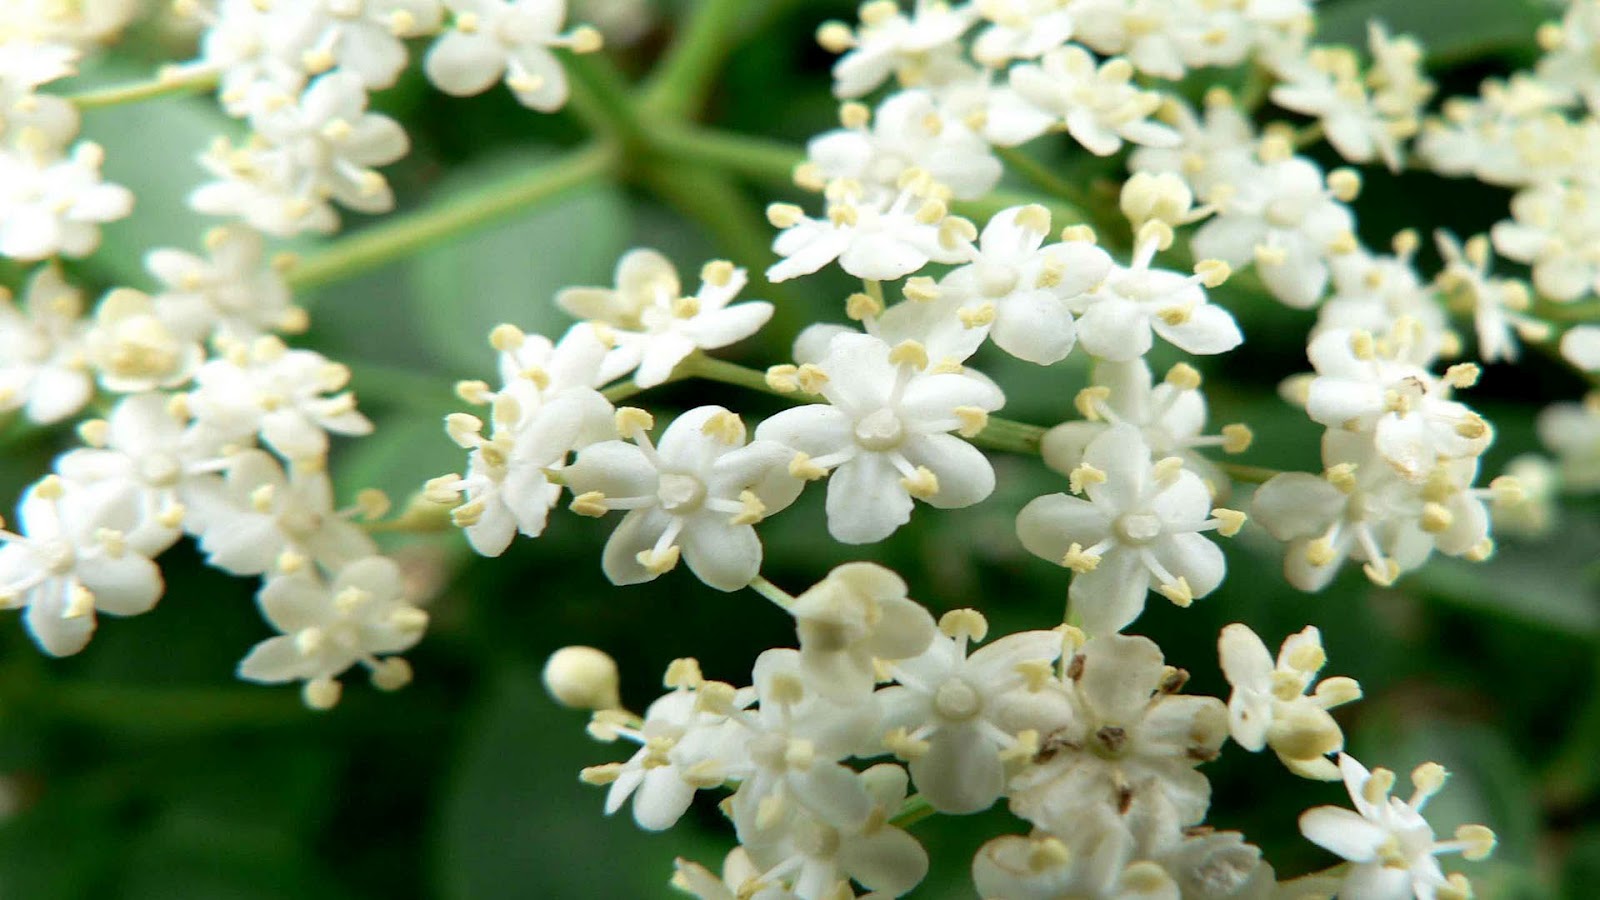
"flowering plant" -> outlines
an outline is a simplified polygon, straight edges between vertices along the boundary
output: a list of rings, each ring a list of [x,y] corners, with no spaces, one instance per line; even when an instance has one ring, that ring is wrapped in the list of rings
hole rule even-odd
[[[168,638],[186,582],[248,586],[264,623],[238,648],[236,674],[254,684],[293,684],[332,723],[262,688],[248,699],[41,673],[37,660],[0,670],[0,696],[26,711],[17,746],[43,749],[77,726],[168,742],[266,728],[289,750],[360,721],[344,756],[386,790],[418,775],[395,762],[439,763],[417,722],[372,726],[417,701],[443,717],[461,714],[446,688],[486,674],[516,694],[536,650],[547,692],[620,752],[586,750],[593,804],[654,832],[700,817],[736,846],[676,856],[671,868],[607,861],[599,897],[670,885],[701,900],[843,900],[948,893],[988,900],[1465,900],[1543,890],[1529,806],[1440,800],[1488,792],[1482,772],[1514,768],[1517,744],[1445,739],[1449,718],[1419,713],[1391,681],[1442,682],[1475,665],[1487,691],[1528,691],[1528,710],[1495,696],[1500,719],[1548,725],[1568,665],[1592,665],[1593,493],[1600,486],[1600,2],[1553,4],[1513,37],[1532,51],[1498,55],[1472,44],[1434,48],[1391,21],[1384,4],[1308,0],[871,0],[831,20],[783,0],[700,0],[653,23],[643,0],[180,0],[167,15],[129,1],[19,2],[0,11],[0,256],[12,290],[0,305],[0,401],[10,442],[39,456],[0,535],[0,599],[49,658],[111,659]],[[800,145],[761,133],[791,130],[819,89],[746,105],[754,129],[733,128],[739,91],[774,91],[761,45],[805,25],[829,61],[835,125]],[[165,103],[204,123],[183,163],[135,166],[142,131],[125,122],[97,142],[95,120]],[[1575,812],[1600,788],[1590,763],[1600,705],[1584,696],[1572,737],[1548,753],[1550,808]],[[476,143],[531,122],[541,148],[569,147],[540,159],[482,161]],[[78,86],[131,57],[168,57],[150,78]],[[664,694],[590,643],[665,665]],[[567,828],[566,814],[524,797],[513,821]],[[484,828],[479,810],[455,811],[448,845],[459,850]],[[62,786],[12,793],[34,818],[58,807]],[[1434,751],[1478,778],[1448,792]],[[478,185],[456,191],[431,183],[459,161]],[[172,627],[214,647],[238,627]],[[505,896],[494,881],[454,880],[456,893]],[[1433,612],[1417,600],[1451,600],[1486,620]],[[370,274],[406,261],[403,295]],[[1542,680],[1506,656],[1548,654]],[[492,772],[499,748],[476,746],[467,759]],[[1427,646],[1429,665],[1382,661]],[[1500,839],[1473,812],[1516,839],[1491,861]]]

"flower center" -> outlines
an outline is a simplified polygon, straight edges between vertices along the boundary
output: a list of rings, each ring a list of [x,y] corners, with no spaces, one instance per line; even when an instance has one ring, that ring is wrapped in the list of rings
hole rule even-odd
[[[1154,513],[1143,512],[1125,514],[1116,520],[1115,526],[1118,536],[1126,543],[1145,544],[1162,534],[1162,522]]]
[[[795,837],[796,847],[803,854],[814,858],[832,860],[837,854],[841,843],[839,833],[834,829],[816,822],[808,827],[801,828]]]
[[[943,682],[936,691],[933,704],[936,711],[942,718],[953,721],[964,721],[972,719],[981,711],[983,704],[981,695],[967,682],[959,678],[952,678]]]
[[[139,466],[141,479],[149,485],[157,487],[170,487],[178,482],[182,473],[182,468],[176,458],[168,454],[159,453],[141,459]]]
[[[53,539],[40,542],[37,546],[37,553],[44,567],[53,575],[57,576],[64,575],[72,570],[75,562],[75,553],[71,543],[63,539]]]
[[[1004,264],[981,261],[976,264],[976,276],[980,291],[987,297],[996,298],[1008,295],[1014,291],[1018,282],[1018,274],[1014,268]]]
[[[855,426],[855,436],[859,445],[868,451],[885,451],[893,449],[903,442],[905,435],[904,428],[898,416],[892,408],[885,407],[877,410],[858,421]]]
[[[705,498],[706,491],[700,480],[693,476],[679,473],[665,473],[660,476],[657,495],[661,508],[666,512],[677,515],[692,513],[700,507]]]

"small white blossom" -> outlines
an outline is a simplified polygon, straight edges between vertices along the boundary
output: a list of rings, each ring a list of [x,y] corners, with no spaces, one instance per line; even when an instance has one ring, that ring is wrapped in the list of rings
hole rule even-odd
[[[1600,290],[1600,202],[1595,201],[1593,188],[1574,184],[1547,183],[1521,191],[1513,199],[1511,205],[1513,219],[1497,223],[1491,231],[1494,247],[1504,257],[1532,266],[1534,286],[1541,295],[1558,302],[1570,302],[1589,296]]]
[[[386,557],[372,556],[345,563],[330,580],[307,570],[268,577],[257,598],[264,616],[281,634],[258,643],[238,665],[239,678],[271,684],[303,679],[306,703],[314,708],[327,708],[337,702],[341,689],[336,679],[355,664],[366,666],[378,688],[393,690],[410,681],[410,667],[395,655],[417,644],[427,625],[428,615],[409,601],[401,568]]]
[[[1245,182],[1258,165],[1255,125],[1243,111],[1237,99],[1223,88],[1216,88],[1206,93],[1202,110],[1198,113],[1177,98],[1169,97],[1157,114],[1181,137],[1181,142],[1171,147],[1139,146],[1129,156],[1129,171],[1157,173],[1168,172],[1180,175],[1198,196],[1211,197],[1218,186]]]
[[[972,56],[990,68],[1001,68],[1017,59],[1034,59],[1061,46],[1074,36],[1074,4],[1060,0],[990,0],[973,4],[987,22],[973,43]]]
[[[973,880],[982,897],[1009,900],[1060,900],[1067,897],[1085,900],[1179,900],[1179,887],[1159,864],[1146,860],[1134,861],[1134,839],[1115,825],[1110,814],[1097,811],[1078,820],[1066,834],[1071,844],[1042,830],[1029,837],[1010,835],[992,839],[980,847],[973,864]]]
[[[1134,66],[1120,56],[1096,65],[1094,57],[1081,47],[1071,45],[1046,53],[1038,63],[1015,66],[1010,73],[1010,86],[1038,110],[1033,134],[1041,134],[1053,126],[1060,126],[1090,152],[1104,157],[1119,150],[1124,142],[1153,146],[1177,146],[1182,138],[1173,130],[1149,119],[1162,102],[1159,94],[1143,91],[1131,83]]]
[[[1600,372],[1600,325],[1578,325],[1568,330],[1562,337],[1559,347],[1562,357],[1578,369],[1587,372]]]
[[[1356,52],[1346,47],[1316,47],[1278,67],[1278,76],[1284,81],[1271,91],[1272,101],[1285,108],[1318,118],[1329,141],[1346,160],[1363,164],[1379,158],[1392,170],[1398,170],[1402,161],[1401,142],[1418,132],[1420,110],[1432,93],[1432,84],[1420,74],[1421,48],[1406,37],[1391,42],[1380,27],[1373,27],[1369,38],[1377,62],[1370,73],[1364,76]]]
[[[631,441],[613,440],[587,446],[562,474],[574,495],[573,510],[598,517],[614,509],[628,512],[606,544],[604,571],[613,584],[626,585],[650,581],[675,567],[681,556],[695,575],[712,587],[729,592],[746,587],[759,571],[763,552],[753,524],[787,507],[798,495],[803,483],[787,471],[792,451],[780,444],[759,439],[747,445],[745,427],[737,416],[718,406],[702,406],[682,414],[666,429],[657,448],[646,434],[653,423],[649,415],[635,409],[618,410],[617,431]]]
[[[913,496],[943,509],[970,506],[987,498],[994,488],[994,470],[983,453],[950,432],[975,435],[1004,401],[1001,391],[990,382],[953,371],[929,371],[926,349],[911,341],[892,347],[870,335],[842,334],[833,338],[822,361],[801,371],[827,403],[788,409],[760,423],[757,439],[775,441],[791,449],[790,471],[812,480],[830,474],[826,506],[830,535],[843,543],[872,543],[883,539],[910,520]]]
[[[795,618],[800,645],[800,660],[809,685],[823,695],[841,702],[859,702],[871,693],[876,679],[875,661],[901,660],[922,654],[936,637],[935,621],[925,608],[907,597],[906,583],[895,573],[874,563],[846,563],[832,570],[827,577],[794,599],[785,609]]]
[[[838,179],[828,184],[826,217],[808,219],[800,208],[780,203],[768,208],[768,219],[781,230],[771,248],[782,259],[767,270],[768,281],[779,282],[815,272],[836,260],[845,272],[866,280],[892,281],[913,273],[931,262],[958,264],[968,261],[976,229],[965,219],[950,215],[937,187],[925,173],[914,170],[903,176],[900,191],[866,191],[863,185],[850,179]]]
[[[1079,467],[1072,472],[1072,488],[1086,497],[1055,494],[1036,498],[1019,513],[1016,530],[1025,547],[1036,555],[1074,571],[1068,597],[1090,634],[1114,634],[1133,621],[1143,610],[1147,591],[1155,590],[1182,607],[1212,592],[1223,580],[1226,566],[1222,551],[1202,534],[1213,529],[1231,536],[1243,525],[1244,515],[1231,510],[1212,510],[1212,496],[1199,476],[1184,469],[1180,457],[1169,457],[1153,463],[1151,450],[1135,427],[1125,424],[1112,426],[1088,444]]]
[[[1445,265],[1436,282],[1440,288],[1472,313],[1476,330],[1478,355],[1484,362],[1515,361],[1519,355],[1518,339],[1535,342],[1549,339],[1552,330],[1550,325],[1527,314],[1532,299],[1525,283],[1514,278],[1496,278],[1491,276],[1492,257],[1489,237],[1481,235],[1469,239],[1464,245],[1447,232],[1440,231],[1434,235]]]
[[[11,149],[0,148],[0,255],[22,261],[38,261],[52,256],[85,257],[100,245],[100,225],[126,217],[133,207],[133,194],[124,187],[102,181],[100,169],[105,153],[96,143],[79,143],[68,157],[57,158],[42,131],[22,132]]]
[[[129,393],[177,387],[189,381],[205,356],[198,342],[174,333],[160,317],[151,296],[130,289],[120,288],[108,293],[98,305],[92,326],[85,336],[85,355],[103,387],[112,392]]]
[[[279,260],[266,261],[261,233],[238,226],[213,229],[205,237],[206,258],[172,248],[155,249],[145,256],[146,267],[166,289],[154,298],[159,315],[178,335],[201,341],[211,336],[246,341],[271,331],[303,331],[307,323],[305,311],[295,306]]]
[[[841,98],[860,97],[872,91],[893,75],[905,86],[917,86],[929,80],[928,70],[957,52],[959,39],[976,20],[973,4],[953,4],[944,0],[916,0],[909,15],[893,0],[871,0],[860,8],[860,28],[853,31],[842,23],[828,23],[818,34],[826,49],[845,53],[833,67],[834,93]]]
[[[1326,710],[1361,698],[1361,688],[1353,679],[1342,677],[1329,678],[1317,683],[1316,677],[1326,660],[1319,631],[1312,625],[1285,639],[1275,664],[1261,638],[1243,624],[1234,623],[1223,629],[1218,642],[1222,669],[1233,691],[1229,701],[1230,731],[1237,744],[1254,753],[1269,745],[1290,770],[1307,778],[1337,780],[1339,771],[1326,757],[1343,749],[1343,733]]]
[[[13,609],[26,607],[25,620],[30,634],[44,651],[58,657],[82,651],[95,631],[97,612],[133,616],[150,610],[161,596],[164,587],[159,567],[128,545],[124,535],[136,523],[136,511],[131,504],[95,502],[53,474],[29,488],[18,505],[19,533],[0,532],[0,606]]]
[[[264,336],[247,345],[236,343],[225,346],[222,357],[203,364],[195,374],[195,389],[190,395],[190,406],[199,424],[228,440],[253,439],[257,433],[265,444],[287,459],[316,458],[327,455],[329,434],[362,435],[372,433],[372,423],[355,408],[355,395],[343,391],[350,379],[349,369],[311,350],[291,350],[277,337]]]
[[[601,33],[585,25],[563,34],[567,0],[442,0],[453,16],[451,26],[435,43],[425,58],[424,70],[434,85],[449,95],[466,96],[481,93],[502,79],[521,104],[542,112],[553,112],[565,105],[570,91],[565,71],[551,49],[566,48],[580,54],[600,49]]]
[[[1574,491],[1590,491],[1600,488],[1600,395],[1591,393],[1584,403],[1554,404],[1540,413],[1536,421],[1541,442],[1557,457],[1563,484]]]
[[[666,381],[674,368],[694,351],[722,348],[752,335],[772,317],[773,304],[760,300],[729,305],[748,282],[747,271],[721,260],[708,263],[701,271],[702,285],[695,295],[682,296],[678,274],[670,262],[656,250],[636,249],[623,256],[617,266],[615,288],[582,287],[565,289],[558,294],[555,302],[572,315],[605,326],[602,333],[616,345],[605,362],[605,375],[618,376],[632,372],[639,387],[653,387]]]
[[[1418,322],[1422,327],[1413,329],[1416,342],[1415,355],[1419,362],[1457,354],[1460,348],[1460,339],[1450,328],[1446,310],[1430,285],[1422,280],[1415,267],[1415,257],[1420,241],[1414,232],[1404,231],[1394,237],[1393,254],[1375,254],[1363,249],[1329,258],[1333,287],[1332,294],[1320,305],[1317,325],[1311,336],[1311,340],[1332,329],[1362,330],[1375,334],[1389,334],[1403,321]]]
[[[340,71],[354,73],[369,90],[392,87],[410,60],[404,40],[434,32],[442,20],[441,0],[304,0],[284,5],[280,18],[282,31],[277,37],[284,45],[300,47],[300,62],[309,72],[318,73],[336,66]]]
[[[1306,811],[1300,818],[1300,829],[1308,840],[1353,863],[1345,874],[1338,896],[1374,900],[1454,900],[1473,896],[1466,878],[1459,874],[1445,876],[1435,856],[1445,853],[1460,853],[1469,860],[1481,860],[1491,854],[1496,840],[1493,833],[1482,825],[1465,825],[1457,830],[1454,841],[1438,841],[1422,812],[1427,801],[1443,787],[1448,773],[1436,763],[1424,763],[1411,774],[1416,791],[1408,802],[1389,794],[1396,780],[1393,772],[1382,768],[1370,772],[1351,756],[1340,754],[1338,765],[1355,810],[1325,805]]]
[[[693,896],[699,900],[800,900],[782,882],[766,879],[750,860],[742,848],[737,848],[728,857],[720,877],[699,864],[680,858],[675,861],[675,872],[671,881],[672,886]]]
[[[961,199],[976,199],[993,190],[1003,174],[1002,164],[992,153],[988,142],[959,118],[942,113],[931,93],[920,90],[905,90],[891,95],[872,112],[859,104],[847,104],[843,111],[844,127],[813,138],[807,145],[808,160],[823,179],[847,178],[886,190],[895,190],[906,170],[921,169]]]
[[[80,410],[93,394],[93,383],[85,356],[84,338],[88,325],[82,318],[81,293],[66,282],[58,268],[48,265],[32,274],[19,306],[13,303],[9,293],[0,289],[0,411],[22,410],[28,420],[45,425],[65,419]]]

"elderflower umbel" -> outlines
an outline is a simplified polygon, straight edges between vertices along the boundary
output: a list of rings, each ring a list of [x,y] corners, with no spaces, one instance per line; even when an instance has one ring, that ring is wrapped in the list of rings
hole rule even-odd
[[[1212,508],[1212,496],[1199,476],[1184,469],[1180,457],[1168,457],[1153,463],[1151,450],[1133,425],[1114,425],[1086,446],[1081,464],[1071,475],[1073,491],[1087,497],[1053,494],[1034,499],[1017,516],[1017,534],[1030,552],[1075,572],[1067,596],[1089,632],[1096,635],[1118,632],[1142,613],[1147,592],[1153,589],[1182,607],[1208,594],[1222,582],[1226,566],[1222,551],[1201,533],[1214,530],[1226,536],[1237,533],[1245,519],[1241,512]]]
[[[763,550],[753,525],[788,506],[799,494],[803,483],[788,471],[793,452],[781,444],[759,439],[746,445],[746,428],[738,416],[719,406],[702,406],[680,415],[663,433],[658,447],[647,436],[654,420],[640,409],[622,408],[616,415],[617,433],[629,440],[606,441],[585,447],[562,475],[575,496],[571,508],[583,515],[602,516],[615,509],[627,512],[606,544],[602,567],[614,585],[646,583],[674,568],[681,557],[695,575],[712,587],[729,592],[746,587],[759,571]]]
[[[1435,856],[1457,852],[1470,861],[1488,857],[1497,842],[1493,833],[1483,825],[1464,825],[1457,829],[1454,840],[1438,841],[1422,812],[1427,801],[1443,787],[1448,774],[1438,763],[1424,763],[1411,774],[1415,790],[1409,802],[1389,794],[1395,783],[1394,772],[1384,769],[1369,771],[1351,756],[1340,754],[1338,765],[1355,810],[1323,805],[1304,812],[1299,825],[1304,837],[1354,864],[1346,871],[1338,896],[1376,900],[1469,900],[1473,893],[1465,877],[1459,874],[1445,876]]]
[[[893,347],[869,335],[848,333],[834,336],[822,361],[799,369],[799,382],[788,387],[807,387],[829,402],[791,408],[763,421],[756,430],[757,439],[777,442],[791,449],[790,471],[808,480],[829,476],[826,510],[830,535],[844,543],[875,543],[909,521],[914,497],[940,508],[960,508],[982,502],[994,489],[994,469],[982,453],[952,432],[972,437],[982,429],[989,413],[1003,406],[1003,394],[993,383],[956,371],[927,370],[929,360],[925,347],[910,340]]]
[[[754,334],[772,317],[773,304],[761,300],[729,305],[749,281],[745,270],[720,259],[706,264],[701,271],[702,285],[696,294],[683,297],[677,272],[668,260],[654,249],[636,249],[623,256],[617,265],[614,289],[591,287],[566,288],[557,295],[556,302],[570,314],[603,326],[602,333],[615,346],[605,361],[605,374],[618,377],[632,372],[639,387],[652,387],[665,382],[676,366],[696,350],[720,349]]]
[[[327,454],[329,434],[362,435],[372,433],[372,423],[356,409],[354,394],[343,391],[350,379],[349,369],[309,350],[291,350],[277,337],[264,336],[247,345],[232,342],[222,347],[222,356],[203,364],[194,375],[195,389],[189,396],[190,407],[198,423],[229,441],[248,440],[256,435],[275,452],[288,459],[319,458]]]

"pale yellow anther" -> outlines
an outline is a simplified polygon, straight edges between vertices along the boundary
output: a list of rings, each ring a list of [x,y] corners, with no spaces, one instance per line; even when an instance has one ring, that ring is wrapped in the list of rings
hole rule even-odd
[[[1044,688],[1054,677],[1054,666],[1047,660],[1035,659],[1019,662],[1013,667],[1013,671],[1024,679],[1025,687],[1029,692],[1035,692]]]
[[[471,449],[482,443],[481,432],[484,424],[482,420],[475,416],[465,413],[451,413],[445,417],[445,429],[448,436],[459,446],[465,449]]]
[[[1360,192],[1362,185],[1362,181],[1358,172],[1350,168],[1339,168],[1328,174],[1326,182],[1330,192],[1340,202],[1349,203],[1356,199]]]
[[[486,382],[479,380],[463,380],[456,383],[455,388],[456,395],[465,402],[475,405],[484,405],[491,401],[492,393],[491,388]]]
[[[1078,224],[1062,228],[1060,235],[1061,241],[1069,243],[1083,243],[1092,245],[1097,243],[1097,235],[1091,226],[1084,224]]]
[[[1320,568],[1331,564],[1335,559],[1337,555],[1332,543],[1327,537],[1319,537],[1307,543],[1305,550],[1305,556],[1307,561],[1311,566]]]
[[[839,120],[842,126],[849,129],[859,129],[867,127],[870,123],[872,115],[870,107],[860,102],[851,101],[841,104],[839,111]]]
[[[355,506],[360,516],[369,521],[381,518],[388,513],[392,506],[390,499],[384,491],[374,488],[367,488],[358,492],[355,499]]]
[[[815,163],[806,162],[796,166],[793,175],[793,181],[799,187],[810,192],[821,192],[826,186],[827,181],[825,171]]]
[[[1073,493],[1080,494],[1084,492],[1088,486],[1105,483],[1107,476],[1105,472],[1087,463],[1082,463],[1069,473],[1069,488]]]
[[[1272,245],[1261,244],[1254,247],[1253,252],[1254,258],[1257,264],[1264,267],[1274,267],[1286,265],[1287,260],[1287,253],[1284,248]]]
[[[898,483],[913,497],[920,499],[927,500],[935,496],[939,490],[939,482],[934,472],[925,466],[918,466],[911,475],[902,477]]]
[[[1176,605],[1180,607],[1187,607],[1193,604],[1194,594],[1192,589],[1185,577],[1179,577],[1176,581],[1163,584],[1157,587],[1157,591]]]
[[[972,222],[959,216],[947,216],[939,225],[938,238],[941,245],[948,249],[954,249],[969,245],[978,238],[978,230]]]
[[[980,407],[972,406],[961,406],[953,408],[953,412],[959,423],[957,431],[960,436],[967,438],[973,438],[985,430],[989,423],[989,413]]]
[[[994,322],[997,312],[994,303],[986,301],[975,307],[963,307],[956,312],[958,317],[965,328],[974,328],[988,326]]]
[[[1243,423],[1231,423],[1222,428],[1221,433],[1223,440],[1222,445],[1224,452],[1231,454],[1241,453],[1248,449],[1253,442],[1253,431],[1249,426]]]
[[[690,657],[672,659],[666,668],[663,679],[663,685],[669,689],[691,689],[699,687],[704,681],[703,672],[696,658]]]
[[[678,298],[672,302],[672,312],[675,317],[686,319],[693,318],[699,314],[701,307],[699,298],[691,296]]]
[[[1152,472],[1155,480],[1159,483],[1171,483],[1182,473],[1184,466],[1182,458],[1177,456],[1169,456],[1156,461],[1152,467]]]
[[[765,381],[768,387],[780,393],[793,393],[800,390],[797,378],[798,367],[791,364],[777,364],[768,368],[765,373]]]
[[[1481,368],[1473,363],[1458,363],[1448,367],[1444,373],[1443,380],[1452,387],[1459,389],[1469,388],[1475,385],[1481,376]]]
[[[736,526],[745,526],[758,524],[764,519],[768,510],[766,506],[754,492],[748,489],[741,492],[739,496],[740,511],[729,518],[730,524]]]
[[[884,734],[882,741],[884,748],[901,760],[911,762],[920,758],[931,749],[930,743],[926,741],[912,738],[906,728],[898,727]]]
[[[454,525],[461,528],[469,528],[478,524],[487,508],[485,501],[480,498],[466,502],[451,510],[451,518]]]
[[[930,277],[924,276],[917,276],[907,279],[902,292],[906,299],[915,302],[932,302],[941,295],[937,281]]]
[[[1494,541],[1489,538],[1484,538],[1470,548],[1462,557],[1473,562],[1483,562],[1492,556],[1496,548]]]
[[[837,205],[829,207],[828,218],[836,227],[845,228],[856,227],[859,223],[859,212],[856,207],[848,205]]]
[[[618,435],[624,438],[629,438],[654,430],[654,418],[648,411],[635,407],[621,407],[616,410],[614,418],[615,429]]]
[[[1061,565],[1078,574],[1084,574],[1094,571],[1101,561],[1102,557],[1097,554],[1086,552],[1080,543],[1073,542],[1061,558]]]
[[[1340,463],[1328,468],[1323,475],[1328,481],[1342,492],[1348,494],[1356,490],[1358,484],[1356,477],[1357,467],[1355,463]]]
[[[1321,669],[1326,663],[1326,653],[1320,642],[1298,644],[1288,656],[1287,663],[1294,670],[1308,674],[1313,674]]]
[[[1092,385],[1081,390],[1074,396],[1074,405],[1079,414],[1089,421],[1099,421],[1103,418],[1102,409],[1107,405],[1111,395],[1111,390],[1108,386]]]
[[[1161,220],[1150,220],[1139,227],[1136,237],[1138,245],[1153,243],[1161,250],[1165,250],[1171,247],[1175,237],[1174,231],[1171,225]]]
[[[1359,683],[1354,679],[1341,676],[1324,679],[1317,686],[1313,695],[1316,702],[1324,708],[1329,709],[1361,699],[1363,692]]]
[[[271,511],[275,497],[275,486],[271,484],[263,484],[251,491],[249,495],[249,502],[254,511],[260,513],[266,513]]]
[[[1217,533],[1223,537],[1232,537],[1238,534],[1248,519],[1247,514],[1241,511],[1228,508],[1219,507],[1212,510],[1212,516],[1218,520]]]
[[[1379,767],[1372,770],[1369,777],[1361,789],[1362,796],[1369,804],[1380,805],[1385,803],[1396,781],[1395,773],[1391,770]]]
[[[1392,586],[1398,578],[1400,573],[1400,568],[1397,562],[1391,559],[1384,558],[1379,560],[1369,562],[1363,565],[1363,571],[1374,584],[1383,587]]]
[[[931,199],[924,202],[918,209],[915,215],[915,220],[923,224],[932,225],[938,224],[948,216],[950,210],[943,202]]]
[[[186,516],[186,507],[180,503],[173,503],[156,514],[155,519],[157,523],[166,528],[177,528],[181,526]]]
[[[460,495],[457,486],[461,480],[459,475],[451,473],[429,479],[424,485],[422,492],[424,499],[431,503],[442,505],[454,503]]]
[[[586,491],[574,497],[570,504],[570,508],[573,512],[583,516],[596,518],[603,517],[611,510],[606,504],[606,495],[600,491]]]
[[[701,428],[703,434],[731,446],[743,445],[746,434],[746,428],[742,420],[738,415],[727,410],[720,410],[710,416]]]
[[[622,763],[615,762],[582,768],[580,772],[580,779],[583,783],[593,786],[605,786],[617,781],[624,772],[625,768]]]
[[[855,321],[860,321],[880,315],[884,309],[883,304],[875,298],[863,292],[857,292],[848,297],[846,303],[846,313],[849,318]]]
[[[1169,369],[1164,378],[1164,382],[1180,390],[1196,390],[1202,385],[1202,379],[1200,373],[1189,364],[1180,362]]]
[[[698,686],[695,706],[698,711],[718,715],[728,715],[733,712],[737,691],[733,685],[719,681],[704,681]]]
[[[1459,827],[1455,833],[1455,838],[1468,846],[1462,852],[1463,858],[1470,861],[1483,860],[1492,854],[1497,842],[1494,832],[1480,824],[1467,824]]]
[[[305,570],[310,564],[310,560],[305,555],[293,550],[285,550],[278,557],[276,561],[277,570],[284,574],[294,574]]]
[[[925,346],[920,342],[913,340],[904,340],[891,349],[888,359],[891,364],[898,365],[906,365],[917,371],[925,369],[929,363],[929,359]]]
[[[507,323],[502,323],[494,328],[490,333],[489,340],[492,348],[500,352],[510,352],[520,348],[526,340],[526,335],[521,329],[514,325]]]
[[[604,35],[599,29],[588,25],[581,25],[571,31],[567,40],[567,46],[573,53],[581,55],[597,52],[604,48]]]
[[[1424,531],[1433,534],[1438,534],[1450,529],[1455,519],[1452,513],[1444,506],[1436,502],[1424,503],[1421,518],[1421,526]]]
[[[829,379],[827,374],[821,367],[811,363],[807,363],[798,367],[795,378],[799,389],[805,392],[814,394],[819,393]]]
[[[1014,219],[1016,226],[1043,235],[1049,234],[1052,228],[1051,214],[1043,205],[1031,204],[1020,209]]]
[[[74,583],[70,589],[67,602],[61,616],[67,619],[76,619],[92,615],[95,610],[95,596],[91,590],[79,583]]]
[[[774,203],[767,207],[766,214],[769,222],[775,227],[781,229],[788,229],[793,227],[805,218],[804,210],[797,205],[786,203]]]
[[[989,626],[986,618],[976,609],[962,608],[948,611],[940,617],[938,624],[939,630],[947,637],[954,639],[964,639],[974,642],[981,642],[987,635]]]
[[[109,440],[109,433],[110,427],[108,421],[101,419],[91,419],[80,424],[77,430],[80,440],[90,447],[104,448]]]
[[[1527,496],[1525,487],[1522,481],[1515,476],[1503,475],[1492,480],[1488,485],[1495,503],[1503,505],[1513,505],[1523,502]]]
[[[57,475],[51,474],[41,479],[33,488],[33,496],[40,499],[49,500],[59,499],[64,495],[65,489],[63,480]]]
[[[1457,435],[1473,441],[1487,437],[1490,432],[1490,427],[1486,421],[1475,414],[1469,414],[1468,416],[1456,424],[1454,430]]]
[[[819,480],[827,476],[827,470],[815,464],[809,454],[798,452],[788,465],[788,471],[791,476],[807,481],[814,481]]]
[[[1045,837],[1032,842],[1028,856],[1028,867],[1036,874],[1068,866],[1072,860],[1072,855],[1065,843],[1054,837]]]

